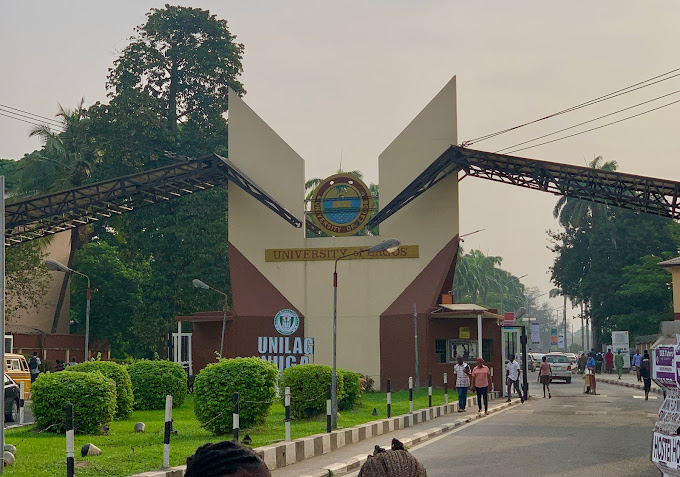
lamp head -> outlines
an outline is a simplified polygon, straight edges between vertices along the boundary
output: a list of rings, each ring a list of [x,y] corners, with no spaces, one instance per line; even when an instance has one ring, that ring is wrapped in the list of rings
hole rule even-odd
[[[210,287],[199,279],[194,279],[193,278],[192,283],[196,288],[203,289],[210,289]]]
[[[48,270],[53,271],[67,272],[71,270],[70,269],[56,260],[49,259],[45,261],[45,265]]]
[[[373,246],[369,250],[369,252],[373,253],[387,250],[390,254],[396,251],[400,245],[400,241],[396,239],[387,239]]]

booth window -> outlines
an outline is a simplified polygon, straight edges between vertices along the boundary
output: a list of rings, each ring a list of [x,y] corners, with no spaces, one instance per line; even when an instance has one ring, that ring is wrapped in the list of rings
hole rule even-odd
[[[447,363],[447,351],[446,340],[440,339],[435,340],[435,354],[437,363]]]
[[[483,339],[482,342],[482,352],[483,358],[486,363],[490,363],[492,361],[493,351],[493,340],[491,339]]]

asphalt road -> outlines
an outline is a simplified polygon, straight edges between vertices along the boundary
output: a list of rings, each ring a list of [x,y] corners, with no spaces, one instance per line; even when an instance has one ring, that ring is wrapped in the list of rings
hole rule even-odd
[[[459,475],[497,475],[505,477],[520,476],[558,476],[599,477],[614,476],[657,477],[661,475],[650,460],[652,430],[662,398],[655,395],[645,402],[642,391],[598,382],[598,396],[583,395],[583,379],[576,375],[571,384],[552,383],[552,399],[543,399],[534,372],[529,375],[531,400],[523,405],[515,406],[484,419],[479,420],[413,448],[412,453],[426,466],[428,477],[449,477]]]

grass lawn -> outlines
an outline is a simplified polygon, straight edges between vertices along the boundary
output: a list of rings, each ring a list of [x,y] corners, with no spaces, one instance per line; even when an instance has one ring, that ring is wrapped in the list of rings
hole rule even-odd
[[[164,411],[135,411],[129,420],[112,422],[108,435],[91,436],[75,435],[76,461],[76,475],[89,476],[124,476],[160,468],[162,461]],[[17,446],[16,463],[5,469],[5,475],[18,477],[65,475],[65,437],[47,432],[38,433],[30,426],[6,431],[6,442]],[[193,400],[190,395],[182,406],[173,410],[174,427],[179,433],[171,437],[171,466],[179,465],[203,443],[230,439],[232,435],[214,436],[200,427],[193,414]],[[361,405],[350,411],[341,412],[338,417],[338,427],[350,427],[366,422],[386,417],[385,393],[368,393],[363,396]],[[253,448],[284,440],[284,407],[276,402],[265,424],[246,430],[241,430],[241,435],[250,434]],[[303,421],[291,421],[292,439],[326,431],[326,416],[322,415],[314,419]],[[408,390],[392,394],[392,416],[408,413]],[[103,450],[101,456],[80,458],[81,445],[91,442]],[[414,409],[426,408],[428,403],[427,388],[423,388],[419,393],[414,393]],[[433,406],[445,403],[442,389],[433,391]],[[146,432],[142,434],[133,432],[134,424],[139,421],[146,423]],[[457,397],[455,391],[449,393],[449,401],[453,402]],[[377,408],[377,417],[371,415],[373,408]]]

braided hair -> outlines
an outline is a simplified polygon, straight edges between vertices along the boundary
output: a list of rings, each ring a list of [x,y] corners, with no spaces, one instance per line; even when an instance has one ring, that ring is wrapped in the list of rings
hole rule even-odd
[[[373,456],[369,455],[368,459],[361,468],[358,477],[426,477],[426,471],[422,464],[406,450],[401,442],[393,438],[391,449],[386,450],[376,446]]]
[[[227,477],[231,476],[248,477],[272,477],[267,467],[257,454],[250,449],[232,441],[224,441],[215,444],[209,443],[199,447],[194,455],[187,458],[187,466],[185,477]]]

